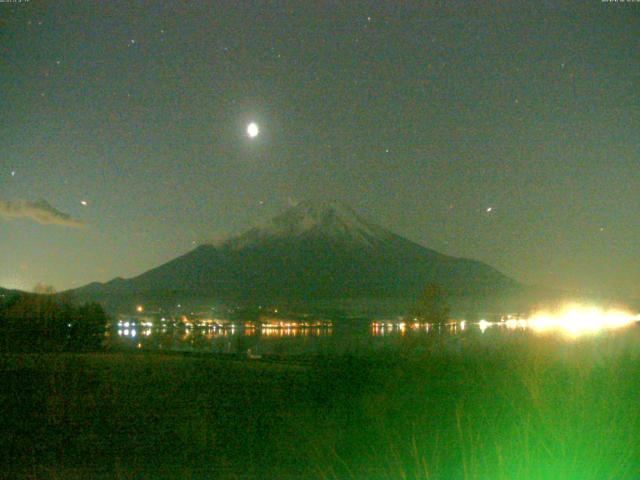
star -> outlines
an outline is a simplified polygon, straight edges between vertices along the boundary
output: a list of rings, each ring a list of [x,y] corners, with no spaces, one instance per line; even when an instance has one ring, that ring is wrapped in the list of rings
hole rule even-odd
[[[14,177],[15,177],[16,173],[16,171],[14,170],[11,171],[11,176]]]
[[[488,207],[486,210],[487,213],[492,212],[493,208],[494,207]]]
[[[86,206],[88,206],[88,202],[86,200],[82,200],[80,201],[81,205]]]

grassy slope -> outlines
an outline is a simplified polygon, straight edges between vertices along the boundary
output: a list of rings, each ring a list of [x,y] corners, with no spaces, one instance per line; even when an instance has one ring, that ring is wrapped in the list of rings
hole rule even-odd
[[[553,479],[631,479],[640,477],[640,358],[633,344],[623,345],[604,339],[571,346],[545,341],[512,344],[498,350],[477,348],[462,355],[452,353],[405,357],[302,359],[294,366],[175,355],[136,354],[3,356],[0,371],[3,420],[0,429],[2,471],[9,479],[28,473],[34,478],[312,478]]]

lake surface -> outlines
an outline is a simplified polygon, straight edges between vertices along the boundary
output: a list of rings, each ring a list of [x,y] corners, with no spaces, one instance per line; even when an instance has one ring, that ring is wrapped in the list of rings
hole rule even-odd
[[[547,337],[572,343],[587,339],[620,337],[628,339],[639,337],[640,328],[638,322],[634,319],[610,329],[605,326],[580,323],[580,330],[573,325],[554,328],[524,320],[510,320],[495,322],[453,322],[446,324],[406,324],[394,321],[364,321],[344,320],[313,326],[302,326],[284,323],[285,326],[269,327],[264,326],[244,327],[242,321],[233,325],[200,327],[168,326],[158,327],[132,323],[115,327],[111,333],[111,341],[114,346],[142,350],[243,354],[251,356],[270,355],[292,355],[315,354],[330,355],[353,354],[359,355],[377,352],[393,352],[414,353],[418,355],[442,352],[463,352],[468,349],[479,348],[489,348],[520,339]]]

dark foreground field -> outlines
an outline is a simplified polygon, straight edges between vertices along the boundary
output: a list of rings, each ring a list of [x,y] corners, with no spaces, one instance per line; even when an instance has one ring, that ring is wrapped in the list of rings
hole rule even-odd
[[[143,479],[270,478],[375,479],[640,479],[640,356],[634,342],[620,343],[613,339],[569,343],[521,338],[492,350],[470,347],[463,353],[418,355],[377,355],[373,357],[295,358],[283,362],[236,360],[228,358],[140,353],[24,355],[2,356],[0,362],[1,401],[0,456],[2,478],[84,479],[89,478]]]

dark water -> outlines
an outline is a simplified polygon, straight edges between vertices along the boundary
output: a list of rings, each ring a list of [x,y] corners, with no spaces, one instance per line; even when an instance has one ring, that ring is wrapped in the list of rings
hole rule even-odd
[[[294,326],[273,328],[259,327],[246,328],[239,325],[221,327],[154,327],[132,324],[127,327],[121,326],[112,331],[111,341],[114,346],[144,350],[223,353],[240,354],[249,356],[319,354],[331,355],[402,351],[420,354],[443,352],[464,352],[469,349],[497,346],[513,340],[545,337],[573,343],[588,339],[619,337],[630,340],[638,337],[640,330],[636,321],[622,328],[595,330],[577,333],[556,329],[538,331],[523,321],[499,322],[452,322],[444,325],[422,324],[407,325],[391,321],[380,321],[372,322],[345,320],[319,326],[308,327]]]

